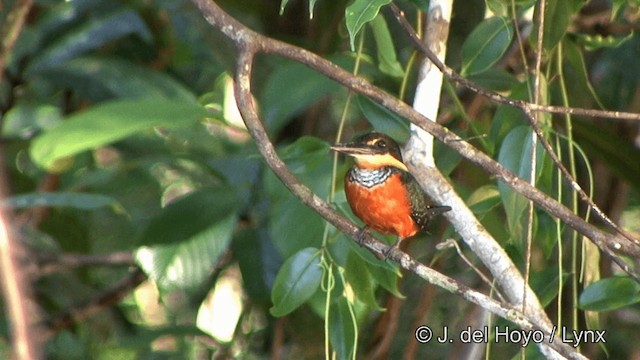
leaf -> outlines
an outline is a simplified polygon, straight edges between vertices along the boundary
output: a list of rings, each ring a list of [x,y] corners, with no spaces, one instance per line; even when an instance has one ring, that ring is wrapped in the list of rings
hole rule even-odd
[[[629,277],[623,276],[615,276],[595,282],[588,286],[582,293],[579,298],[579,307],[584,310],[597,311],[608,311],[617,309],[640,302],[640,285],[636,281]]]
[[[34,104],[28,102],[24,103],[18,103],[7,112],[2,120],[2,129],[1,133],[3,138],[9,138],[13,137],[20,138],[31,138],[33,134],[42,129],[50,128],[58,124],[62,118],[61,110],[57,107],[45,104]]]
[[[275,246],[285,258],[307,247],[317,247],[321,245],[325,224],[321,217],[295,197],[291,193],[274,174],[270,172],[265,175],[265,190],[271,205],[269,211],[268,227],[270,235]],[[324,199],[328,196],[329,184],[331,180],[332,158],[327,144],[316,138],[304,137],[281,150],[280,154],[287,166],[299,179],[319,196]]]
[[[511,22],[503,18],[496,17],[492,17],[481,22],[466,39],[462,47],[462,65],[461,74],[467,76],[485,71],[499,61],[509,47],[513,37],[513,28]]]
[[[152,70],[147,67],[140,66],[128,61],[99,57],[91,57],[87,56],[74,59],[53,67],[46,71],[47,79],[51,81],[73,89],[85,98],[94,101],[101,101],[114,97],[125,98],[130,100],[138,98],[159,98],[196,103],[196,96],[180,83],[164,73]]]
[[[410,134],[409,129],[409,122],[381,105],[362,95],[358,95],[356,98],[358,106],[363,114],[374,128],[377,131],[384,133],[401,142],[408,140]]]
[[[569,69],[565,73],[565,77],[569,78],[565,81],[566,85],[569,89],[567,90],[569,94],[579,94],[578,96],[572,97],[572,105],[583,103],[586,106],[592,105],[584,102],[590,97],[592,101],[596,103],[601,108],[605,108],[604,107],[590,81],[587,67],[582,50],[575,42],[568,39],[566,39],[562,44],[565,56]],[[589,94],[589,96],[585,96],[585,94]]]
[[[233,188],[223,187],[222,188],[198,190],[175,200],[164,208],[161,213],[152,220],[142,233],[141,240],[142,245],[174,244],[195,236],[209,228],[213,223],[227,218],[228,216],[236,213],[238,205],[237,197]]]
[[[84,193],[58,192],[51,192],[47,193],[31,193],[15,195],[0,201],[0,208],[17,208],[38,207],[42,206],[47,207],[69,207],[88,210],[104,207],[110,207],[118,211],[123,211],[122,206],[113,198],[105,195]]]
[[[33,62],[28,71],[33,72],[38,72],[61,63],[89,50],[95,49],[111,41],[133,33],[139,34],[146,39],[151,39],[152,37],[143,20],[139,17],[137,13],[131,10],[124,10],[106,14],[99,18],[89,18],[82,26],[75,28],[67,35],[52,44]]]
[[[288,314],[307,301],[318,290],[322,276],[322,269],[320,265],[320,251],[315,248],[305,248],[294,255],[285,261],[277,275],[272,291],[272,297],[273,307],[270,308],[270,312],[273,316],[280,317]]]
[[[114,142],[139,132],[150,129],[156,126],[173,127],[192,124],[208,114],[204,108],[194,103],[156,99],[147,100],[128,100],[116,101],[96,106],[84,111],[73,114],[58,126],[36,137],[31,145],[30,152],[31,157],[35,163],[44,168],[51,169],[56,160],[67,157]]]
[[[603,125],[597,126],[589,122],[583,121],[574,121],[573,124],[576,140],[590,157],[596,157],[606,164],[613,172],[633,185],[636,189],[640,189],[640,166],[638,166],[638,159],[640,159],[640,150],[630,142],[620,141],[620,136],[608,127]]]
[[[378,14],[370,23],[376,44],[377,50],[378,66],[381,72],[394,77],[401,78],[405,72],[397,59],[395,47],[385,19],[382,14]]]
[[[161,289],[168,290],[179,288],[190,290],[195,289],[209,276],[213,267],[222,254],[226,251],[237,222],[237,199],[233,190],[229,188],[217,188],[196,191],[170,203],[157,217],[153,219],[144,231],[141,240],[142,246],[135,253],[136,261],[149,277],[156,281]]]
[[[549,52],[552,51],[559,42],[564,36],[570,23],[573,15],[578,9],[574,9],[579,0],[547,0],[545,8],[544,18],[543,48]],[[531,38],[534,43],[537,41],[537,21]],[[536,7],[537,12],[538,7]]]
[[[264,120],[269,134],[277,134],[293,116],[321,98],[339,89],[338,84],[301,64],[290,62],[285,62],[276,68],[268,78],[262,93],[261,103],[263,107]]]
[[[512,130],[505,138],[501,146],[498,157],[498,162],[526,181],[530,180],[531,166],[532,143],[531,136],[532,133],[528,126],[520,126]],[[528,204],[528,200],[523,196],[503,183],[499,181],[498,186],[507,217],[509,228],[513,238],[520,238],[521,224],[521,216]],[[540,176],[542,161],[544,153],[539,141],[536,153],[537,163],[536,177]]]
[[[365,24],[373,20],[378,14],[382,6],[389,4],[392,0],[352,0],[354,1],[345,8],[345,21],[347,29],[349,33],[351,50],[355,50],[354,42],[356,36],[364,24]]]
[[[357,329],[354,329],[353,319],[349,310],[349,305],[345,297],[341,297],[331,308],[329,323],[329,337],[333,350],[336,352],[337,358],[341,360],[350,359],[354,349],[355,338]]]
[[[480,214],[485,213],[489,211],[495,207],[500,204],[500,194],[498,188],[494,185],[484,185],[473,192],[466,201],[467,204],[470,208],[475,214]]]
[[[350,252],[348,256],[347,263],[345,269],[345,278],[353,290],[357,299],[372,308],[379,311],[384,310],[378,304],[375,297],[375,282],[368,270],[368,267],[365,262],[360,256],[353,252]]]

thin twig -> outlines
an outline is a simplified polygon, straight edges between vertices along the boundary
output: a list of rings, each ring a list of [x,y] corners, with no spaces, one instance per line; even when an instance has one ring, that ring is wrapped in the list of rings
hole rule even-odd
[[[44,332],[44,339],[49,338],[59,331],[70,327],[77,323],[98,313],[111,306],[115,305],[128,295],[139,285],[148,278],[138,267],[135,270],[109,288],[96,295],[91,299],[83,303],[65,310],[65,311],[51,317],[42,324],[46,329]]]
[[[15,3],[15,7],[8,13],[7,20],[0,32],[0,34],[3,34],[0,40],[0,82],[1,84],[6,66],[6,63],[12,51],[21,32],[29,12],[33,4],[33,0],[20,0]]]
[[[59,254],[44,254],[40,253],[36,254],[37,261],[40,268],[39,275],[44,275],[63,270],[68,270],[79,267],[92,266],[134,266],[135,262],[130,251],[122,251],[108,254],[98,255],[74,254],[67,253]]]

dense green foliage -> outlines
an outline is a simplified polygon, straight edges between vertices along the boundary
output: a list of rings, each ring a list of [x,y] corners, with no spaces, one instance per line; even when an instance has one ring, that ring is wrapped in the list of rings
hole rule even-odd
[[[171,359],[223,357],[266,358],[272,353],[287,358],[324,357],[326,337],[339,359],[372,357],[391,322],[393,339],[382,351],[395,358],[412,350],[416,358],[447,358],[466,351],[463,343],[417,345],[413,333],[419,325],[429,324],[439,336],[446,325],[452,334],[472,325],[482,326],[484,315],[459,297],[434,288],[388,262],[380,260],[337,231],[294,197],[265,165],[236,111],[231,82],[235,52],[233,46],[186,0],[117,1],[105,0],[37,1],[12,52],[0,88],[0,143],[6,171],[0,174],[12,190],[0,205],[15,212],[13,224],[41,267],[32,286],[44,320],[83,303],[140,267],[149,280],[117,305],[56,332],[43,346],[49,359]],[[346,136],[374,128],[405,142],[409,123],[363,96],[350,96],[344,88],[300,64],[280,58],[260,56],[253,79],[262,119],[284,162],[301,181],[354,221],[341,188],[346,165],[336,165],[328,147],[343,122]],[[542,103],[635,112],[640,108],[640,37],[637,33],[638,1],[547,0],[543,45]],[[232,16],[258,32],[312,50],[351,72],[359,64],[358,74],[410,103],[419,57],[400,28],[384,10],[390,0],[258,1],[218,1]],[[586,344],[580,348],[588,357],[626,358],[639,352],[640,285],[613,270],[608,258],[600,258],[596,248],[546,213],[536,209],[532,230],[534,234],[531,285],[555,323],[571,328],[606,330],[606,344]],[[513,98],[531,100],[532,49],[537,31],[531,21],[535,0],[456,0],[446,63],[480,85]],[[569,169],[602,208],[636,237],[640,236],[640,155],[637,123],[546,114],[540,118],[543,129]],[[525,179],[530,176],[531,130],[519,110],[489,102],[445,80],[440,122]],[[468,163],[440,142],[435,148],[436,162],[474,212],[522,270],[525,263],[526,199]],[[459,238],[445,220],[437,220],[429,233],[409,242],[408,253],[473,288],[489,293],[488,287],[452,249],[435,251],[436,239]],[[539,188],[586,216],[540,145],[536,173]],[[45,260],[64,254],[103,255],[121,252],[131,253],[132,266],[85,266],[44,271]],[[521,346],[502,342],[487,349],[492,359],[520,357]],[[429,1],[395,1],[413,23]],[[6,317],[1,318],[0,356],[10,353],[10,332]],[[0,20],[5,21],[15,1],[3,1]],[[528,345],[527,356],[534,359],[538,348]],[[493,318],[490,324],[509,325],[506,321]],[[465,255],[478,264],[472,253],[463,248]],[[228,329],[225,335],[218,329],[223,321]]]

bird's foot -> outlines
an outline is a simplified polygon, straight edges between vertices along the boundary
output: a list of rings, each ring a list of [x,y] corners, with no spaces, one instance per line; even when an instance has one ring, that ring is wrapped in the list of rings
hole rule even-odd
[[[356,236],[356,240],[359,245],[362,246],[363,246],[364,242],[366,236],[369,235],[368,228],[368,226],[363,226],[358,232]]]
[[[384,258],[385,260],[389,259],[390,256],[392,252],[398,249],[401,241],[401,239],[398,239],[395,243],[388,247],[384,252]]]

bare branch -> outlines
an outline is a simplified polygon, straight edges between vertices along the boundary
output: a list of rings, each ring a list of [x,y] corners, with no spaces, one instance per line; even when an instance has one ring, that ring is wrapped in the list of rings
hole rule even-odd
[[[33,0],[20,0],[15,2],[15,7],[10,11],[6,22],[2,28],[0,34],[3,34],[0,44],[0,84],[2,81],[7,61],[12,51],[24,25],[26,18],[33,4]]]
[[[42,325],[47,328],[43,335],[45,339],[49,338],[59,331],[70,327],[77,323],[98,313],[111,306],[115,305],[128,295],[139,285],[148,278],[138,267],[134,271],[116,283],[110,288],[103,291],[84,303],[78,305],[68,309],[48,319]]]
[[[45,275],[54,272],[87,266],[136,266],[131,252],[125,251],[101,255],[69,254],[70,253],[59,254],[47,254],[35,253],[39,267],[39,275]]]

